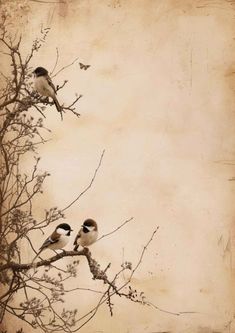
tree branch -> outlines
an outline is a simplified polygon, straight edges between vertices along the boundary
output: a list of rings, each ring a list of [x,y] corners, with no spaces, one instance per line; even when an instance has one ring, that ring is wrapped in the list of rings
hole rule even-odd
[[[102,154],[101,154],[97,168],[96,168],[93,176],[90,182],[86,188],[69,204],[64,208],[61,211],[63,212],[69,208],[83,196],[91,187],[95,179],[99,169],[102,163],[103,158],[104,156],[105,150],[103,150]]]

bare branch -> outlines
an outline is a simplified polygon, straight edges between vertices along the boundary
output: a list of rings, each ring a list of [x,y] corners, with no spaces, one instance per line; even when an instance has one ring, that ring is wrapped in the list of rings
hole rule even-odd
[[[52,78],[58,75],[59,73],[75,64],[79,59],[79,57],[76,58],[69,64],[65,66],[64,66],[53,75],[52,74]]]
[[[102,163],[103,158],[105,151],[104,149],[102,153],[103,154],[101,154],[97,168],[96,168],[93,176],[90,182],[86,188],[69,204],[64,208],[62,209],[62,213],[63,212],[69,208],[83,196],[91,187],[95,179],[99,169]]]
[[[55,64],[51,72],[50,71],[50,75],[52,75],[57,66],[59,58],[59,55],[58,48],[56,48],[56,59]]]
[[[123,262],[118,271],[114,272],[111,264],[112,258],[102,269],[97,260],[93,258],[90,252],[86,247],[79,251],[64,251],[44,260],[37,252],[35,245],[31,236],[40,232],[44,234],[45,228],[53,223],[65,218],[64,212],[77,202],[93,185],[103,161],[105,150],[101,153],[98,163],[88,184],[79,194],[62,209],[54,207],[44,211],[44,216],[42,220],[35,219],[35,199],[37,195],[43,195],[43,185],[49,173],[39,171],[38,147],[48,141],[44,139],[44,131],[51,131],[43,124],[46,117],[46,108],[54,104],[53,102],[33,91],[31,79],[32,68],[30,66],[31,61],[45,41],[50,28],[42,28],[41,36],[33,41],[31,48],[26,56],[22,56],[20,45],[24,42],[17,32],[12,36],[7,30],[7,25],[4,21],[0,34],[3,56],[8,58],[11,65],[8,74],[0,73],[3,78],[4,86],[1,91],[0,104],[0,120],[2,125],[0,131],[0,192],[0,282],[3,287],[0,291],[0,320],[4,319],[6,313],[13,315],[27,323],[31,329],[38,328],[47,333],[61,332],[70,333],[78,331],[92,319],[103,304],[107,305],[110,315],[114,315],[114,307],[113,296],[119,296],[135,303],[152,305],[144,301],[141,293],[136,296],[137,292],[131,288],[131,280],[142,262],[144,255],[158,228],[154,232],[142,251],[135,267],[129,262]],[[72,310],[64,308],[64,295],[70,292],[77,293],[82,292],[94,292],[99,295],[98,303],[84,315],[78,314],[76,309]],[[83,288],[79,287],[69,288],[67,284],[70,280],[77,277],[80,257],[85,257],[92,279],[101,281],[99,291],[91,287]],[[62,105],[63,113],[71,112],[77,117],[81,116],[74,107],[83,95],[76,95],[73,101],[67,106]],[[28,246],[29,250],[37,258],[32,262],[25,263],[22,253],[22,242]],[[98,240],[112,235],[134,219],[131,217],[113,230],[101,236]],[[28,156],[32,162],[30,171],[23,172],[22,163]],[[74,61],[58,70],[53,76],[55,76],[78,61],[78,56]],[[57,55],[52,73],[56,70],[59,59],[59,52],[56,48]],[[56,87],[57,91],[64,88],[68,81],[66,79],[62,84]],[[39,3],[57,3],[52,1],[36,0],[30,0]],[[17,304],[16,293],[21,295],[22,302]],[[31,116],[36,113],[36,117]]]
[[[114,233],[120,229],[125,225],[134,219],[133,218],[132,216],[130,219],[129,217],[129,219],[125,221],[120,225],[112,231],[108,233],[103,235],[99,238],[98,238],[96,242],[104,238],[105,237],[109,236]]]

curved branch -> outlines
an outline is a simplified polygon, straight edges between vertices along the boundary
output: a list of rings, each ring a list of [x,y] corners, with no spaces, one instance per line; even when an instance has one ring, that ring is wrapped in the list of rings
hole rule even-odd
[[[125,221],[120,225],[112,231],[108,233],[103,235],[99,238],[98,238],[96,242],[97,242],[106,237],[114,233],[120,229],[125,225],[134,219],[134,217],[132,217],[130,218]]]
[[[52,263],[57,261],[65,257],[83,256],[87,256],[86,257],[90,256],[90,253],[88,249],[84,248],[83,250],[79,251],[64,251],[48,259],[42,260],[38,262],[35,263],[21,264],[13,262],[8,263],[0,266],[0,272],[6,270],[11,269],[14,271],[23,271],[28,270],[32,268],[35,268],[43,266],[48,266]]]
[[[105,150],[103,150],[102,154],[101,154],[97,168],[96,168],[93,176],[89,184],[75,199],[69,204],[64,208],[61,211],[63,212],[69,208],[83,196],[91,187],[95,179],[99,169],[102,163],[103,158],[104,156]]]

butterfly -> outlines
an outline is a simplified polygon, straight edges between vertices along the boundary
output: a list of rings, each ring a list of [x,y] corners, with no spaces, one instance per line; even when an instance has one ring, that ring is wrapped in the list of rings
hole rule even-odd
[[[80,68],[81,69],[87,70],[90,66],[91,65],[86,65],[79,62]]]

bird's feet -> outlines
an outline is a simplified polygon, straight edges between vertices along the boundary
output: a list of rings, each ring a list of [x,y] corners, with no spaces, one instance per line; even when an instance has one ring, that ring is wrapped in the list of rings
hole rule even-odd
[[[49,103],[49,97],[46,97],[42,98],[42,103],[47,104]]]
[[[87,255],[90,253],[90,252],[88,248],[86,247],[84,247],[83,250],[86,256]]]

